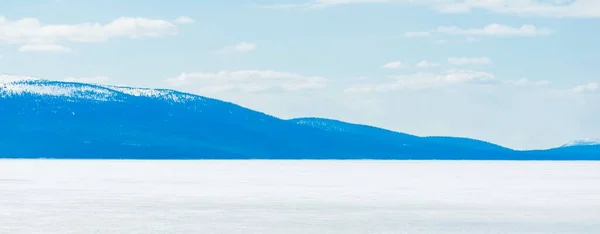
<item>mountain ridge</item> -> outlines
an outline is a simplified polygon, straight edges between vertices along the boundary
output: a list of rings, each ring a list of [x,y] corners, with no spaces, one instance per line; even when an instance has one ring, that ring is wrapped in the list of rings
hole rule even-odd
[[[163,159],[355,159],[537,159],[577,160],[600,158],[599,147],[562,147],[546,150],[519,151],[488,142],[469,138],[429,136],[423,137],[366,125],[349,123],[331,119],[311,117],[285,120],[232,103],[188,93],[167,89],[139,88],[25,78],[20,80],[13,77],[0,76],[0,121],[8,124],[0,135],[0,157],[65,158],[140,158]],[[35,144],[40,149],[32,149],[26,145]]]

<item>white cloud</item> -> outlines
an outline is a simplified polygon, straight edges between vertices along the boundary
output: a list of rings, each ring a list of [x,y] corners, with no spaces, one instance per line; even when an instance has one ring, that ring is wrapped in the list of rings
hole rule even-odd
[[[404,35],[409,38],[428,37],[436,34],[457,35],[466,36],[465,42],[470,43],[477,41],[481,37],[526,37],[547,36],[554,33],[552,30],[544,28],[539,28],[534,25],[529,24],[525,24],[516,27],[494,23],[486,25],[481,28],[461,28],[457,26],[440,26],[434,29],[428,31],[416,32],[405,32]],[[438,44],[445,44],[449,42],[447,39],[439,39],[435,41]]]
[[[218,53],[222,54],[241,53],[245,53],[250,52],[257,49],[257,45],[253,43],[247,42],[241,42],[235,45],[228,46],[218,51]]]
[[[387,92],[402,90],[415,90],[435,88],[442,88],[451,86],[466,85],[474,85],[499,86],[503,85],[524,87],[543,86],[550,84],[548,80],[531,80],[524,78],[513,80],[503,80],[497,79],[495,75],[491,73],[479,71],[455,69],[451,69],[438,73],[419,73],[404,75],[390,76],[394,81],[379,83],[361,83],[353,85],[343,90],[348,93]],[[586,90],[591,89],[586,86]],[[594,88],[593,85],[589,87]]]
[[[404,68],[408,67],[408,65],[401,61],[391,61],[381,66],[381,68],[388,69],[397,69]]]
[[[452,57],[448,58],[448,63],[455,65],[465,65],[480,64],[478,65],[485,64],[491,64],[493,63],[491,59],[487,57]]]
[[[263,5],[260,7],[267,9],[292,9],[294,8],[307,7],[311,5],[307,3],[302,4],[292,3],[285,3],[281,4]]]
[[[313,0],[308,2],[300,3],[283,4],[269,5],[265,7],[270,8],[278,9],[285,8],[322,8],[334,6],[338,6],[352,4],[378,3],[390,3],[396,0]]]
[[[544,17],[564,17],[593,18],[600,17],[600,1],[594,0],[417,0],[322,0],[313,0],[298,4],[297,3],[268,6],[270,8],[321,8],[351,4],[384,3],[409,4],[432,7],[442,13],[468,13],[475,9],[480,9],[498,13],[508,14],[529,15]]]
[[[344,90],[345,93],[360,93],[379,92],[388,92],[397,90],[401,88],[402,87],[398,84],[394,83],[383,83],[379,84],[368,84],[356,85],[349,87]]]
[[[84,83],[99,84],[107,84],[112,80],[108,77],[104,76],[97,76],[95,77],[70,77],[63,79],[63,81],[70,82]]]
[[[364,84],[355,85],[345,89],[345,92],[355,93],[358,92],[387,92],[405,89],[418,89],[442,87],[450,85],[471,84],[497,84],[498,82],[493,74],[485,72],[466,70],[448,70],[440,73],[419,73],[406,75],[392,76],[395,81],[386,83],[372,84],[368,83]]]
[[[442,26],[437,28],[432,31],[436,33],[449,34],[463,35],[478,36],[494,36],[519,37],[524,37],[543,36],[553,34],[552,30],[542,28],[540,29],[533,25],[529,24],[525,24],[519,27],[514,27],[505,25],[497,24],[489,24],[481,28],[473,28],[465,29],[455,26]]]
[[[437,75],[431,76],[426,76],[425,82],[433,84],[463,84],[467,83],[472,84],[488,84],[494,82],[496,76],[490,73],[477,71],[467,70],[458,70],[449,70]],[[398,78],[403,79],[403,76],[399,76]],[[411,78],[411,75],[405,78]]]
[[[124,38],[133,39],[162,37],[176,34],[178,29],[176,23],[164,20],[143,18],[139,17],[122,17],[105,24],[97,23],[63,24],[44,24],[35,18],[24,18],[16,21],[12,21],[0,16],[0,43],[16,44],[25,45],[23,50],[48,51],[56,52],[58,50],[64,51],[66,47],[62,43],[68,42],[93,43],[104,42],[111,39]]]
[[[600,91],[600,82],[591,82],[591,83],[580,85],[576,87],[575,87],[571,90],[577,93],[583,93],[596,92]]]
[[[326,5],[338,5],[349,4],[368,3],[386,3],[393,2],[393,0],[315,0],[313,1],[315,4]]]
[[[505,84],[509,84],[519,86],[542,86],[550,84],[550,81],[546,80],[541,80],[537,81],[531,80],[524,78],[523,78],[516,80],[512,80],[504,81]]]
[[[412,38],[418,38],[427,37],[431,36],[431,32],[405,32],[404,35],[405,37]]]
[[[45,52],[62,53],[66,53],[71,52],[71,49],[67,47],[61,45],[51,44],[28,44],[24,45],[19,48],[19,52]]]
[[[456,13],[464,13],[469,12],[474,9],[482,9],[494,12],[509,14],[531,15],[551,17],[600,17],[600,2],[595,0],[462,0],[454,1],[447,0],[443,1],[439,1],[433,5],[441,12]]]
[[[240,71],[223,71],[215,73],[183,73],[176,77],[166,79],[165,82],[169,85],[175,87],[184,87],[195,90],[201,93],[213,93],[233,91],[236,92],[253,92],[276,91],[295,91],[315,89],[321,89],[327,86],[328,80],[322,77],[314,76],[305,76],[293,73],[267,70],[242,70]]]
[[[194,23],[195,21],[195,20],[189,17],[185,16],[181,16],[177,18],[172,22],[174,22],[178,24],[187,24]]]
[[[416,64],[416,67],[420,68],[424,68],[439,67],[440,65],[439,63],[435,63],[426,61],[427,60],[424,60],[420,61],[420,62]]]

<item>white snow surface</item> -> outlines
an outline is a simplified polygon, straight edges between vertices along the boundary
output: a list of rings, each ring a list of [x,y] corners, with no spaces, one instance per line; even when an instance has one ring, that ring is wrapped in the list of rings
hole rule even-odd
[[[31,94],[43,96],[63,97],[73,99],[80,99],[102,101],[120,101],[125,96],[145,97],[152,98],[162,99],[175,102],[184,102],[188,101],[201,100],[201,97],[189,94],[180,93],[170,90],[164,90],[145,88],[137,88],[106,85],[53,81],[38,78],[7,75],[0,75],[0,97],[5,97],[15,95]]]
[[[467,233],[490,234],[494,233],[537,234],[600,234],[600,162],[429,161],[119,161],[91,160],[0,160],[0,233],[22,234],[155,233],[302,234],[362,234],[366,233],[449,234]]]
[[[26,81],[17,81],[0,84],[0,96],[6,96],[27,94],[31,94],[45,96],[63,97],[83,99],[90,99],[102,101],[116,100],[116,95],[110,90],[104,88],[84,85],[78,85],[67,83],[54,83],[37,80],[30,80]]]
[[[179,93],[169,90],[163,90],[143,88],[136,88],[117,86],[113,86],[107,85],[102,87],[104,87],[129,95],[139,97],[143,97],[160,98],[168,100],[171,100],[175,102],[180,102],[197,100],[201,97],[188,94]]]
[[[563,147],[578,146],[587,146],[596,145],[600,145],[600,139],[580,139],[582,140],[578,140],[570,142],[564,145],[563,146]]]

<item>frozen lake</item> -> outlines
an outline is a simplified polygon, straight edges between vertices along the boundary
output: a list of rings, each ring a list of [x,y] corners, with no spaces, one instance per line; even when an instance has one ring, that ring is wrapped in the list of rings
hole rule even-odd
[[[362,233],[377,234],[390,233],[587,233],[600,234],[600,162],[416,161],[80,161],[58,160],[0,160],[0,233],[42,233],[47,234],[88,233],[240,233],[281,234],[336,233],[345,234]]]

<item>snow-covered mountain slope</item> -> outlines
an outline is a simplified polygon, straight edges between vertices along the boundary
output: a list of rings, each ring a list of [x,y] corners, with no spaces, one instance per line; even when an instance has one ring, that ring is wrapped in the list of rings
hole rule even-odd
[[[294,122],[297,124],[307,126],[314,128],[321,129],[326,131],[330,131],[343,132],[349,131],[348,126],[348,125],[340,121],[332,120],[328,119],[314,118],[301,118],[297,119],[291,119],[290,121]]]
[[[379,142],[386,141],[392,143],[401,143],[407,146],[423,146],[434,147],[438,149],[459,150],[466,150],[464,149],[472,150],[476,149],[482,152],[489,151],[511,151],[508,148],[487,142],[473,139],[454,137],[421,137],[404,133],[396,132],[372,126],[348,123],[336,120],[319,118],[299,118],[289,120],[300,125],[308,126],[326,131],[341,132],[354,135],[360,135],[365,137],[377,139]]]
[[[576,140],[568,143],[562,146],[563,147],[583,146],[589,146],[600,145],[600,139],[582,139],[580,140]]]
[[[316,118],[299,118],[288,120],[296,124],[318,129],[332,132],[353,133],[371,133],[386,134],[401,135],[408,138],[417,138],[417,136],[412,135],[404,133],[396,132],[385,129],[372,126],[359,124],[349,123],[337,120],[332,119],[320,118]]]
[[[86,84],[70,82],[64,82],[52,81],[36,78],[2,75],[0,78],[0,97],[27,95],[33,95],[68,98],[74,100],[115,101],[121,101],[129,96],[155,98],[176,102],[195,101],[201,99],[199,96],[191,95],[169,90],[141,88],[135,88],[104,85]]]
[[[347,123],[335,120],[311,118],[284,120],[234,104],[214,99],[171,90],[139,88],[57,81],[15,76],[0,76],[0,122],[2,126],[0,133],[0,158],[110,158],[143,159],[487,159],[588,159],[595,156],[596,148],[578,148],[574,150],[518,152],[500,147],[490,147],[476,140],[463,141],[457,138],[426,138],[364,125]]]

